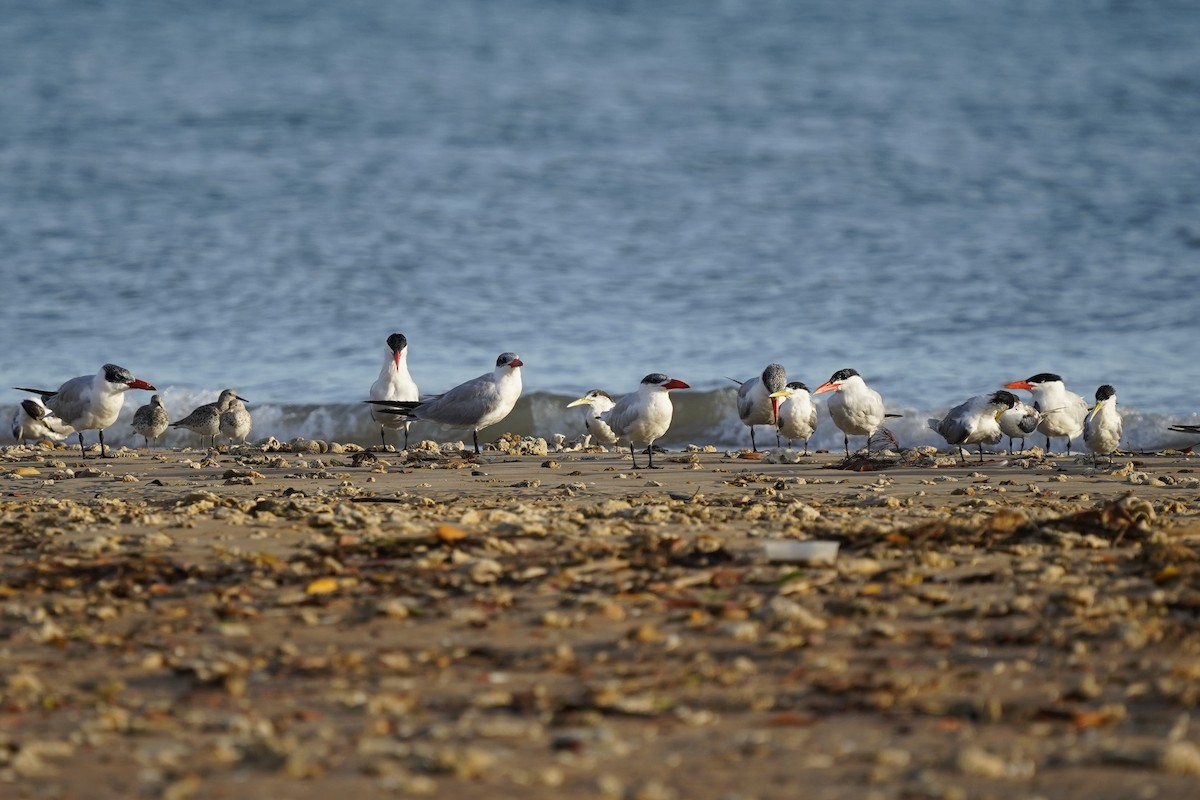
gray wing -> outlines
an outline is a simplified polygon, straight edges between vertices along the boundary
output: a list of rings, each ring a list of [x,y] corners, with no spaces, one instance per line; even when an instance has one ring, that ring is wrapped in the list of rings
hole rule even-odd
[[[69,380],[59,387],[58,391],[51,396],[47,397],[46,404],[57,416],[64,420],[78,420],[86,411],[89,405],[90,392],[94,376],[80,376]]]
[[[419,405],[411,412],[414,417],[449,425],[474,425],[492,408],[500,401],[499,388],[492,373],[487,373],[451,389],[434,400]]]
[[[970,409],[970,402],[952,408],[942,420],[937,430],[949,444],[957,445],[962,443],[970,434],[971,428],[967,421]]]
[[[600,415],[600,419],[608,424],[617,436],[623,436],[626,430],[636,419],[635,401],[638,393],[633,393],[624,397],[614,405],[612,409]]]
[[[744,419],[752,413],[754,409],[754,403],[751,393],[756,387],[762,383],[761,378],[757,378],[741,383],[737,395],[737,409],[739,418]]]

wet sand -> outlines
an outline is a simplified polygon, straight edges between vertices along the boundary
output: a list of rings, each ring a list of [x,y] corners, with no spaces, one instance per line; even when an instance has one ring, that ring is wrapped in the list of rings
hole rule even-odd
[[[983,465],[920,453],[881,471],[831,469],[841,458],[823,453],[785,464],[717,452],[673,453],[655,459],[664,469],[632,470],[627,453],[550,452],[517,454],[310,452],[125,450],[111,460],[80,459],[78,451],[8,448],[0,465],[0,794],[12,798],[429,796],[436,797],[759,798],[1192,797],[1200,773],[1200,462],[1182,453],[1117,458],[1112,469],[1095,470],[1083,459],[989,456]],[[773,539],[838,541],[833,565],[769,562],[763,544]]]

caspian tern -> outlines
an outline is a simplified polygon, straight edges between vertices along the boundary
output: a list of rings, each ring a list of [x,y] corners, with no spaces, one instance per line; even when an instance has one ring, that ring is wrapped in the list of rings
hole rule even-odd
[[[979,463],[983,462],[983,444],[996,444],[1003,438],[998,418],[1006,411],[1014,407],[1020,400],[1009,391],[997,391],[989,394],[978,395],[953,408],[941,419],[928,419],[928,426],[941,435],[948,443],[957,447],[960,458],[965,462],[961,446],[974,443],[979,445]]]
[[[609,425],[600,416],[614,407],[615,403],[606,391],[599,389],[594,389],[567,405],[568,408],[587,404],[590,407],[586,413],[584,421],[586,430],[596,442],[604,444],[613,444],[617,442],[618,438]]]
[[[442,394],[424,401],[373,400],[364,401],[378,407],[382,413],[395,414],[407,419],[424,420],[451,426],[464,426],[472,428],[475,453],[479,455],[478,431],[501,421],[509,414],[519,398],[522,390],[521,368],[524,364],[514,352],[504,352],[497,358],[494,370],[457,386]]]
[[[239,396],[234,389],[228,388],[221,392],[216,402],[204,404],[194,409],[191,413],[181,420],[171,423],[171,427],[181,427],[186,428],[200,435],[202,445],[204,437],[209,437],[211,441],[211,446],[215,448],[215,438],[220,432],[220,422],[221,414],[229,409],[235,400],[247,401]]]
[[[221,435],[228,437],[231,446],[236,438],[244,445],[252,426],[252,418],[242,399],[235,395],[225,410],[221,412],[219,419],[219,428]]]
[[[148,448],[164,433],[169,425],[169,416],[158,394],[153,394],[149,403],[138,408],[133,416],[132,425],[134,432],[143,436]]]
[[[804,454],[807,455],[808,440],[814,432],[817,424],[817,411],[806,385],[801,382],[788,382],[784,389],[773,393],[771,397],[781,398],[778,410],[778,431],[788,438],[790,448],[793,440],[803,439],[805,444]]]
[[[105,364],[95,376],[81,376],[68,380],[55,391],[32,389],[17,387],[21,391],[28,391],[40,395],[49,409],[69,428],[77,433],[83,459],[87,456],[83,443],[83,430],[97,430],[102,458],[107,457],[102,431],[116,421],[124,402],[124,393],[131,389],[156,390],[154,386],[133,376],[127,369],[113,364]]]
[[[16,408],[12,421],[11,429],[14,440],[20,444],[30,440],[49,439],[60,441],[65,438],[69,430],[39,399],[29,398],[21,401]]]
[[[1086,447],[1093,453],[1093,465],[1098,467],[1098,455],[1103,454],[1108,455],[1110,466],[1112,462],[1112,453],[1118,449],[1123,430],[1123,422],[1117,407],[1116,393],[1113,386],[1106,384],[1097,388],[1095,395],[1096,403],[1084,419],[1083,436]]]
[[[779,418],[778,410],[780,399],[773,394],[785,388],[787,381],[785,368],[781,364],[772,363],[765,368],[761,375],[745,382],[730,378],[740,385],[737,395],[737,411],[742,422],[750,428],[752,450],[757,452],[754,431],[754,425],[769,425],[777,429]],[[776,429],[777,446],[779,445],[779,435]]]
[[[373,400],[404,401],[419,401],[420,397],[417,385],[410,376],[407,363],[407,339],[402,333],[393,333],[387,339],[388,353],[377,380],[370,387],[369,397]],[[380,423],[381,442],[386,449],[386,429],[404,430],[404,449],[408,448],[409,429],[412,421],[393,413],[385,413],[372,409],[371,414],[373,419]]]
[[[1039,373],[1023,381],[1014,381],[1004,385],[1004,389],[1021,389],[1030,391],[1043,416],[1036,429],[1046,437],[1046,448],[1049,453],[1051,437],[1065,437],[1067,441],[1067,454],[1070,454],[1071,440],[1082,434],[1084,419],[1089,409],[1082,397],[1067,390],[1061,376],[1050,373]]]
[[[660,373],[652,373],[643,378],[637,391],[624,396],[612,408],[601,416],[617,436],[630,442],[632,465],[636,470],[635,442],[645,442],[648,446],[648,469],[658,469],[653,464],[653,442],[664,434],[669,428],[673,414],[673,408],[669,395],[669,390],[690,388],[689,384]]]
[[[1024,441],[1026,437],[1034,432],[1041,420],[1041,414],[1035,403],[1033,407],[1019,400],[1016,405],[1002,413],[999,420],[1001,432],[1009,438],[1009,455],[1013,453],[1013,439],[1020,438],[1022,442],[1021,450],[1024,450]]]
[[[868,386],[855,369],[844,369],[834,373],[828,381],[817,388],[813,395],[835,390],[827,405],[830,416],[837,427],[843,431],[847,457],[849,457],[848,436],[852,434],[869,437],[882,423],[886,415],[883,401],[879,393]],[[868,437],[867,450],[870,454],[870,442]]]

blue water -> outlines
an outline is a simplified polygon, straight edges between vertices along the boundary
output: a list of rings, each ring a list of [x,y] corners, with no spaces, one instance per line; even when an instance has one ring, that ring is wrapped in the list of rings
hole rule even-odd
[[[810,386],[851,365],[895,406],[918,417],[1010,380],[1053,370],[1086,397],[1103,381],[1116,385],[1123,408],[1194,420],[1200,256],[1200,4],[1187,0],[1147,3],[1089,0],[916,0],[891,4],[851,0],[475,1],[205,2],[47,0],[7,6],[0,28],[0,343],[3,384],[50,386],[116,361],[186,405],[226,385],[285,416],[289,407],[353,408],[377,374],[389,332],[409,337],[413,377],[431,393],[488,370],[501,350],[522,355],[527,395],[550,404],[597,386],[623,393],[650,371],[668,372],[708,394],[777,360]],[[721,441],[738,436],[723,416],[692,422]],[[11,408],[21,395],[1,390],[0,407]]]

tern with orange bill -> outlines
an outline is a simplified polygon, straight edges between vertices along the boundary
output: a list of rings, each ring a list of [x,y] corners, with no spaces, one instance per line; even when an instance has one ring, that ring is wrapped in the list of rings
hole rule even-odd
[[[633,469],[637,469],[635,450],[635,443],[646,443],[648,447],[648,469],[658,469],[653,464],[653,442],[665,434],[669,427],[673,416],[673,408],[669,394],[670,390],[690,388],[689,384],[660,373],[651,373],[642,380],[637,391],[624,396],[607,412],[601,415],[601,419],[609,425],[615,435],[630,442]]]
[[[1079,437],[1083,432],[1084,419],[1089,411],[1087,405],[1081,396],[1067,390],[1061,377],[1053,373],[1038,373],[1025,380],[1014,381],[1006,384],[1002,388],[1027,390],[1031,393],[1037,408],[1041,410],[1042,418],[1036,429],[1046,437],[1046,448],[1049,453],[1051,437],[1064,437],[1068,440],[1066,454],[1070,454],[1071,440]]]
[[[835,392],[827,404],[830,417],[838,428],[843,431],[846,456],[850,455],[848,440],[849,435],[869,437],[880,426],[887,415],[881,395],[869,387],[857,371],[847,368],[834,373],[828,381],[817,388],[813,393]],[[867,448],[870,453],[870,441],[868,437]]]
[[[104,365],[95,376],[81,376],[70,379],[54,391],[15,387],[21,391],[28,391],[41,396],[46,407],[71,430],[77,433],[83,459],[87,457],[83,442],[83,430],[96,430],[98,434],[101,458],[107,457],[103,435],[103,431],[115,422],[123,406],[125,394],[130,388],[154,391],[156,387],[143,380],[135,378],[127,369],[110,363]]]

